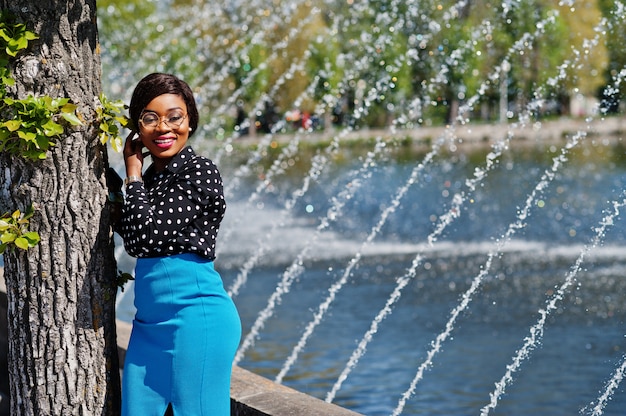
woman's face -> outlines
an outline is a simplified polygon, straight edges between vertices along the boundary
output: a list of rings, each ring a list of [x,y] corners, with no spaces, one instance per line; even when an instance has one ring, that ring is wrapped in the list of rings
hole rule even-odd
[[[141,142],[151,153],[155,166],[159,170],[163,169],[171,159],[185,147],[188,139],[190,130],[186,104],[181,96],[174,94],[163,94],[150,101],[143,111],[139,123],[139,130]]]

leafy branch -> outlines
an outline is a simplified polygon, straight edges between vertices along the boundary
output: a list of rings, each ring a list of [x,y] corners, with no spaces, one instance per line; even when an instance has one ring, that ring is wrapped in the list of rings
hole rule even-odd
[[[18,24],[13,22],[13,16],[5,12],[0,14],[0,89],[0,93],[4,96],[6,86],[10,86],[14,85],[14,79],[10,76],[9,59],[14,57],[22,50],[27,48],[29,41],[37,39],[37,35],[27,30],[25,24]]]
[[[24,99],[15,99],[7,96],[7,87],[14,85],[15,81],[11,76],[9,62],[28,47],[30,41],[38,39],[36,34],[28,30],[24,24],[14,22],[14,17],[7,13],[0,13],[0,77],[2,82],[0,86],[0,112],[3,120],[0,124],[0,150],[30,160],[44,159],[49,148],[54,145],[54,140],[63,134],[64,128],[61,122],[66,122],[73,126],[81,125],[82,123],[76,113],[76,105],[70,103],[69,99],[65,98],[37,97],[30,96]]]
[[[0,254],[3,254],[7,248],[12,244],[16,247],[20,249],[26,250],[33,247],[39,243],[40,239],[39,234],[28,230],[29,220],[35,212],[32,203],[26,213],[22,214],[18,209],[12,213],[5,213],[0,218]]]
[[[120,152],[123,148],[122,138],[120,132],[121,128],[127,128],[130,124],[130,119],[121,113],[128,107],[120,100],[116,101],[111,101],[101,92],[99,99],[101,105],[96,109],[99,126],[99,138],[101,143],[104,144],[109,140],[114,151]]]
[[[39,38],[36,34],[28,30],[24,24],[15,22],[15,17],[0,10],[0,151],[32,161],[45,159],[48,151],[65,132],[65,125],[78,126],[83,124],[76,105],[70,102],[70,98],[53,98],[49,96],[36,97],[30,96],[24,99],[16,99],[8,96],[7,88],[16,84],[10,72],[10,61],[29,46],[29,42]],[[110,101],[101,93],[99,99],[101,105],[96,108],[100,143],[105,144],[108,140],[115,151],[121,151],[122,147],[121,128],[129,126],[129,119],[121,113],[126,109],[122,101]],[[21,249],[27,249],[37,244],[40,238],[38,234],[27,229],[33,210],[32,205],[24,216],[18,210],[10,215],[6,214],[0,218],[0,254],[4,252],[8,245],[12,244]]]
[[[48,96],[38,97],[29,96],[25,99],[18,100],[5,96],[0,105],[0,111],[7,116],[8,120],[0,123],[0,151],[5,151],[31,160],[44,159],[49,148],[54,145],[54,139],[64,133],[64,127],[58,122],[61,118],[73,126],[82,125],[76,114],[76,105],[72,104],[67,98],[58,98],[54,99]]]

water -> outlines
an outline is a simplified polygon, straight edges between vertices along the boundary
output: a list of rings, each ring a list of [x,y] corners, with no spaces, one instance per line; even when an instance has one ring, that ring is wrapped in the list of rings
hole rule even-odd
[[[318,228],[334,200],[362,165],[365,153],[353,153],[326,169],[277,227],[275,219],[301,184],[303,173],[282,176],[273,182],[273,192],[261,194],[253,207],[243,197],[253,192],[254,180],[242,181],[237,193],[229,197],[229,211],[223,227],[226,235],[217,264],[228,288],[235,282],[247,258],[258,251],[257,242],[267,243],[262,256],[235,297],[247,335],[295,257],[309,246],[300,273],[283,295],[239,365],[274,380],[317,310],[358,252],[359,261],[281,382],[324,400],[375,317],[419,253],[422,259],[391,311],[373,333],[365,351],[335,395],[332,402],[367,415],[391,415],[440,334],[475,278],[481,274],[499,239],[519,217],[521,208],[561,150],[561,146],[522,151],[506,151],[459,209],[461,213],[430,246],[427,240],[477,167],[484,166],[488,149],[478,155],[459,152],[443,155],[427,167],[386,220],[375,240],[363,245],[374,224],[423,157],[406,155],[403,162],[381,155],[363,179],[363,188],[345,201],[345,215],[319,233]],[[543,192],[532,199],[531,213],[507,244],[502,245],[472,299],[455,320],[450,333],[406,401],[401,414],[420,415],[456,415],[477,414],[490,403],[494,386],[504,375],[540,317],[540,312],[564,283],[583,251],[589,250],[563,297],[545,320],[542,336],[521,364],[491,414],[535,414],[570,415],[593,406],[622,362],[626,347],[624,321],[626,256],[622,218],[618,215],[594,247],[590,247],[604,217],[613,209],[609,201],[619,200],[626,176],[622,148],[593,144],[591,138],[572,151]],[[621,415],[626,402],[625,386],[618,384],[602,414]],[[130,318],[131,287],[120,305],[120,317]],[[226,182],[232,169],[227,163],[222,169]]]

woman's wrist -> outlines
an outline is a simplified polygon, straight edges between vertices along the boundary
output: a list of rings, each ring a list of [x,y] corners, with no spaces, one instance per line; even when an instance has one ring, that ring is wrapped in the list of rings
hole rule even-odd
[[[136,182],[143,182],[143,180],[141,176],[137,175],[128,175],[125,180],[125,185],[128,185],[129,183]]]
[[[142,180],[142,171],[141,167],[131,166],[126,166],[126,170],[125,171],[126,175],[126,179],[125,182],[127,182],[129,178],[138,178],[138,180]]]

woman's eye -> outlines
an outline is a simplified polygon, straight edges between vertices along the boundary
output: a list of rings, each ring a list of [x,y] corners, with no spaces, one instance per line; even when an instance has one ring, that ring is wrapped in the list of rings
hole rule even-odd
[[[158,120],[159,119],[155,116],[151,115],[145,115],[142,119],[143,123],[147,124],[151,124],[157,122]]]

